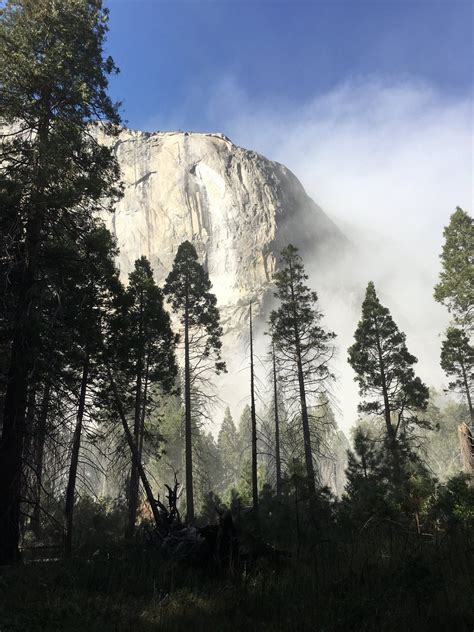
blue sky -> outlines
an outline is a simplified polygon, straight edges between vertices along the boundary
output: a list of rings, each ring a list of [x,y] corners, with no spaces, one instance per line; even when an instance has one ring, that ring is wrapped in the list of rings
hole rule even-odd
[[[473,49],[473,2],[454,0],[381,0],[377,1],[343,0],[301,2],[297,0],[188,0],[109,0],[111,15],[108,49],[122,70],[121,74],[112,80],[112,96],[124,102],[123,115],[131,128],[167,128],[172,124],[182,129],[207,130],[210,126],[208,106],[223,78],[230,76],[252,101],[277,104],[279,108],[291,107],[328,92],[341,83],[375,76],[386,81],[415,80],[425,82],[446,95],[466,94],[472,87]]]

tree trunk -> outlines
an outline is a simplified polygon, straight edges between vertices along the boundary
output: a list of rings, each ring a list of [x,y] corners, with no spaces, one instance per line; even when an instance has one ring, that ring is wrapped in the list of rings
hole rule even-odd
[[[309,417],[307,407],[305,385],[301,357],[298,344],[297,357],[297,365],[300,396],[301,409],[303,432],[305,457],[305,461],[309,490],[312,495],[316,494],[315,475],[312,453],[309,422]]]
[[[393,426],[391,419],[390,400],[389,402],[388,389],[386,379],[385,365],[382,352],[377,321],[375,321],[377,348],[377,352],[379,361],[380,373],[384,406],[384,415],[386,426],[389,447],[393,462],[395,477],[398,484],[400,481],[400,463],[396,431]]]
[[[252,446],[252,500],[254,512],[258,514],[258,486],[257,453],[257,432],[256,415],[255,398],[254,375],[253,339],[252,308],[250,304],[249,314],[250,336],[250,379],[251,401],[251,424]]]
[[[391,443],[396,439],[395,434],[391,419],[390,403],[388,396],[388,391],[386,381],[385,368],[378,330],[377,323],[375,323],[376,329],[377,352],[378,356],[383,397],[384,405],[384,415],[388,437]]]
[[[139,503],[139,482],[140,478],[137,466],[133,460],[132,461],[129,490],[128,509],[128,522],[125,534],[125,539],[131,539],[134,533]],[[146,413],[146,399],[148,380],[148,367],[147,365],[145,376],[145,382],[143,391],[143,395],[136,404],[134,426],[134,439],[138,449],[140,462],[142,462],[145,417]],[[137,381],[137,390],[141,390],[142,378],[140,369],[140,377]]]
[[[2,437],[0,443],[0,564],[9,564],[19,559],[21,480],[22,482],[23,461],[22,457],[26,427],[26,412],[29,370],[31,359],[31,337],[28,331],[31,327],[30,302],[25,282],[22,290],[17,313],[4,406]],[[25,276],[29,279],[28,287],[33,284],[34,275],[28,265]]]
[[[132,458],[136,464],[146,495],[152,511],[156,526],[158,527],[160,523],[160,516],[158,510],[157,504],[153,496],[152,490],[143,467],[139,456],[139,452],[127,423],[123,407],[112,372],[109,366],[107,366],[107,371],[117,408],[128,444],[132,454]]]
[[[189,303],[187,293],[186,296],[184,324],[185,330],[185,429],[185,462],[186,494],[186,521],[190,524],[194,522],[194,507],[193,484],[192,441],[191,402],[190,366],[189,343]]]
[[[84,361],[80,392],[76,422],[73,438],[72,447],[71,461],[66,492],[65,521],[64,548],[65,557],[71,556],[72,544],[73,519],[76,483],[80,447],[86,396],[89,376],[89,354],[87,353]]]
[[[21,484],[23,466],[23,447],[26,428],[26,413],[28,382],[34,356],[34,326],[37,288],[36,283],[38,260],[45,214],[42,197],[46,185],[43,166],[43,162],[49,136],[50,116],[49,96],[45,94],[41,100],[41,116],[38,123],[38,148],[29,218],[27,222],[25,244],[18,267],[16,280],[18,295],[13,326],[13,334],[7,385],[4,402],[2,437],[0,443],[0,565],[14,562],[19,559]]]
[[[302,422],[306,470],[308,482],[308,487],[311,495],[315,496],[316,492],[315,475],[312,452],[310,431],[306,395],[306,391],[303,367],[302,363],[300,339],[298,324],[298,317],[297,312],[293,281],[294,283],[293,270],[290,263],[291,285],[290,284],[293,312],[293,327],[295,343],[295,356],[297,367]]]
[[[140,346],[137,360],[136,377],[135,407],[134,412],[134,426],[133,433],[135,443],[139,450],[139,457],[141,462],[141,452],[140,448],[141,442],[140,438],[141,432],[141,428],[142,390],[143,356],[144,349],[143,346],[143,291],[140,300],[139,331],[138,337]],[[130,475],[128,499],[128,509],[127,524],[125,534],[125,539],[131,539],[134,533],[138,507],[139,493],[139,473],[136,465],[132,459]]]
[[[139,446],[139,452],[140,458],[142,458],[143,450],[144,433],[145,425],[146,412],[147,398],[149,379],[149,352],[147,355],[147,360],[145,372],[145,380],[143,392],[143,399],[141,413],[140,429]]]
[[[34,499],[32,496],[34,476],[32,465],[34,460],[33,456],[34,446],[34,434],[36,414],[36,383],[31,383],[28,389],[27,405],[26,412],[26,428],[23,449],[23,462],[28,466],[23,470],[21,497],[30,508],[34,503]],[[20,516],[20,531],[21,537],[23,537],[27,526],[28,514],[24,511]]]
[[[34,503],[31,521],[31,529],[36,539],[40,539],[41,535],[41,503],[42,481],[44,453],[44,449],[46,436],[46,428],[50,397],[50,384],[47,382],[44,388],[42,400],[38,419],[37,430],[35,434],[35,454],[34,458],[35,478]]]
[[[463,361],[461,357],[460,361],[465,389],[466,396],[470,415],[471,432],[474,436],[474,410],[473,406],[469,387],[469,383],[465,366]]]
[[[275,346],[272,340],[273,377],[274,397],[274,411],[275,433],[275,453],[276,475],[276,494],[278,499],[281,499],[282,489],[281,461],[280,448],[280,439],[279,416],[278,396],[277,377],[276,367]]]
[[[458,426],[458,434],[460,442],[461,454],[463,465],[463,469],[468,478],[468,484],[470,487],[474,487],[474,439],[469,427],[466,423],[463,423]]]

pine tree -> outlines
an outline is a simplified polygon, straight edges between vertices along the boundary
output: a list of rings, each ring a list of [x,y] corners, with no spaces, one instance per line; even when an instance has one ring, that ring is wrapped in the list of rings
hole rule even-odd
[[[356,374],[355,380],[358,382],[361,396],[370,396],[368,400],[362,402],[359,406],[360,411],[384,417],[388,446],[395,464],[399,465],[399,453],[397,439],[401,433],[406,434],[410,424],[423,424],[422,420],[417,417],[418,412],[426,409],[429,395],[427,387],[414,373],[413,366],[418,360],[409,353],[405,343],[406,335],[399,331],[388,309],[381,304],[376,294],[374,284],[369,281],[362,307],[362,316],[355,333],[355,342],[348,350],[348,360]]]
[[[470,331],[473,325],[474,313],[474,225],[473,218],[458,206],[451,217],[449,225],[444,230],[445,240],[440,258],[442,265],[439,282],[435,287],[434,292],[435,299],[447,307],[457,325]]]
[[[443,481],[460,474],[461,464],[459,448],[458,426],[466,417],[466,405],[440,396],[436,391],[430,389],[430,398],[427,410],[427,417],[430,421],[431,427],[419,433],[422,443],[422,450],[425,461],[429,463],[430,469],[438,480]]]
[[[199,262],[195,248],[188,240],[179,246],[172,269],[166,280],[164,291],[169,300],[173,310],[179,317],[184,333],[184,393],[185,417],[186,514],[188,523],[194,520],[193,473],[192,439],[193,425],[193,415],[198,412],[193,404],[199,396],[198,391],[198,382],[206,379],[210,369],[217,373],[225,370],[225,363],[221,361],[222,331],[216,297],[211,291],[211,283],[207,273]]]
[[[448,386],[453,390],[461,391],[467,399],[472,431],[474,431],[474,416],[471,393],[472,385],[473,348],[470,343],[474,325],[474,223],[472,217],[458,206],[444,230],[445,241],[440,257],[442,264],[439,283],[434,287],[434,296],[437,301],[445,305],[453,318],[452,325],[446,332],[446,339],[442,342],[441,365],[446,374],[455,378]],[[459,427],[461,446],[461,451],[464,455],[466,471],[472,471],[472,438],[467,424]]]
[[[158,386],[161,392],[170,392],[174,384],[177,372],[175,360],[175,347],[177,340],[171,329],[170,317],[164,307],[162,290],[155,283],[149,261],[143,256],[135,262],[134,270],[129,274],[129,282],[124,297],[124,308],[118,316],[115,324],[116,334],[117,365],[120,369],[119,376],[123,392],[127,391],[127,384],[133,384],[130,396],[122,399],[133,420],[133,435],[140,459],[142,459],[145,428],[145,422],[150,406],[154,391]],[[128,521],[125,535],[128,539],[133,535],[136,519],[139,497],[139,473],[137,464],[132,460],[128,492]]]
[[[380,449],[380,445],[372,429],[369,424],[360,423],[353,431],[353,441],[354,451],[349,451],[348,457],[347,480],[346,490],[352,495],[362,492],[361,487],[372,479],[376,479],[380,480],[380,471],[383,461],[383,456]]]
[[[362,421],[353,429],[353,450],[348,450],[348,462],[346,472],[346,485],[345,490],[347,495],[343,500],[350,512],[350,524],[366,524],[368,519],[375,516],[386,517],[389,506],[396,503],[390,503],[388,497],[394,489],[387,475],[386,461],[383,446],[383,440],[380,439],[379,434],[372,424]]]
[[[449,384],[449,388],[455,392],[461,393],[465,396],[470,417],[472,431],[474,434],[474,411],[472,399],[472,392],[474,381],[474,347],[470,344],[468,336],[461,329],[450,327],[446,333],[446,339],[442,342],[441,357],[441,367],[449,377],[455,378]]]
[[[267,484],[275,489],[276,499],[281,499],[283,488],[284,446],[286,438],[285,409],[281,387],[278,377],[277,364],[273,341],[272,340],[267,356],[268,365],[269,400],[264,413],[260,421],[259,435],[262,448],[262,460],[265,464],[265,470],[267,474]]]
[[[251,461],[252,432],[252,423],[250,406],[247,404],[243,410],[239,420],[238,430],[239,442],[239,452],[241,463],[245,460]]]
[[[93,222],[91,229],[72,244],[62,240],[57,248],[52,249],[62,261],[56,282],[63,306],[62,315],[63,335],[70,338],[70,346],[67,354],[69,378],[72,382],[71,387],[79,392],[76,417],[71,449],[71,455],[66,492],[64,545],[66,555],[70,555],[72,547],[73,518],[77,473],[86,405],[86,397],[90,385],[101,371],[101,359],[104,341],[104,328],[111,312],[120,283],[114,260],[117,254],[116,244],[109,231],[98,222]]]
[[[197,428],[194,434],[193,442],[194,492],[194,499],[195,505],[200,513],[210,493],[216,489],[216,481],[219,481],[222,474],[222,464],[220,452],[217,444],[211,432],[205,432],[203,428]]]
[[[274,276],[277,290],[275,296],[280,302],[280,306],[270,314],[271,333],[279,363],[279,375],[288,395],[294,397],[298,412],[301,419],[307,480],[310,493],[315,494],[315,472],[313,460],[313,448],[311,444],[309,400],[326,391],[328,381],[333,377],[329,368],[329,363],[334,353],[334,348],[331,342],[336,335],[320,326],[322,315],[317,308],[317,294],[309,289],[305,282],[308,278],[297,248],[290,244],[281,252],[281,268]]]
[[[235,485],[239,477],[240,459],[240,447],[239,436],[232,417],[229,407],[227,407],[218,436],[218,441],[217,443],[221,461],[222,473],[222,479],[220,483],[220,491],[224,492],[231,486]]]
[[[338,494],[343,491],[345,477],[344,472],[346,468],[348,442],[343,432],[339,431],[333,409],[325,396],[321,396],[312,410],[312,422],[310,430],[312,442],[317,448],[319,458],[317,474],[320,486],[328,487]]]
[[[37,396],[36,411],[28,421],[23,462],[29,476],[24,476],[22,493],[26,514],[32,511],[31,530],[39,537],[41,526],[42,499],[44,464],[48,454],[47,437],[58,435],[64,448],[64,469],[70,453],[69,479],[66,494],[65,546],[67,550],[72,521],[72,511],[83,422],[86,411],[86,393],[97,376],[98,357],[101,348],[104,313],[108,311],[116,284],[120,285],[114,262],[116,252],[114,240],[99,220],[85,219],[73,232],[62,230],[45,238],[40,266],[42,281],[42,292],[37,308],[35,335],[35,365],[29,379],[29,397]],[[76,402],[77,411],[72,441],[69,441],[69,422]]]
[[[8,377],[4,401],[2,438],[0,444],[0,562],[10,562],[18,556],[20,493],[23,445],[27,430],[26,412],[28,388],[35,351],[35,329],[41,285],[38,274],[45,236],[60,226],[74,225],[76,216],[87,214],[106,196],[112,202],[117,192],[118,166],[111,150],[99,144],[91,129],[92,121],[115,124],[120,121],[116,109],[107,95],[107,75],[116,70],[113,61],[103,56],[103,44],[107,29],[107,12],[102,8],[100,0],[72,0],[64,4],[50,0],[9,0],[2,10],[0,21],[0,117],[2,125],[10,126],[3,136],[0,181],[3,199],[7,191],[10,254],[2,272],[8,272],[7,291],[12,314]]]

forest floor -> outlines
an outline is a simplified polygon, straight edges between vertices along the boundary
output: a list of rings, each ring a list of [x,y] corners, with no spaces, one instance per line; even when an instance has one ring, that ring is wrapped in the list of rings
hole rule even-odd
[[[400,564],[373,565],[371,559],[353,565],[351,560],[322,555],[313,558],[255,563],[250,572],[244,567],[233,573],[162,561],[148,550],[120,559],[102,559],[38,562],[0,569],[0,632],[149,632],[161,630],[168,632],[191,630],[195,632],[262,631],[381,632],[470,631],[474,630],[472,567],[459,568],[458,560],[411,557]]]

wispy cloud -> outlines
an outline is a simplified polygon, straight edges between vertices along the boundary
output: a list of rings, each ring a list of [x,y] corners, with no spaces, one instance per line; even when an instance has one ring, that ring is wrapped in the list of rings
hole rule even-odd
[[[358,248],[358,259],[331,271],[311,270],[314,284],[320,293],[327,324],[337,332],[341,351],[338,366],[341,377],[337,392],[343,412],[343,425],[346,429],[356,418],[357,393],[352,373],[344,359],[359,316],[360,303],[368,280],[374,280],[382,300],[391,310],[400,327],[407,333],[409,347],[419,358],[418,372],[427,383],[439,387],[446,381],[439,367],[440,334],[448,322],[445,310],[434,302],[431,291],[438,275],[443,228],[457,205],[472,212],[473,190],[473,122],[471,97],[445,97],[427,84],[411,79],[395,82],[369,77],[346,83],[305,103],[258,101],[244,91],[231,76],[218,83],[204,108],[209,130],[222,131],[238,144],[255,150],[288,166],[302,182],[308,193],[337,223]]]
[[[343,411],[343,426],[347,428],[354,421],[357,396],[352,373],[344,360],[359,316],[358,310],[367,281],[373,278],[382,298],[407,336],[409,346],[419,358],[418,372],[428,383],[439,387],[446,381],[439,367],[439,336],[446,324],[446,312],[432,300],[432,288],[437,279],[443,229],[457,204],[472,212],[473,190],[473,123],[471,98],[445,97],[426,84],[410,80],[389,83],[372,77],[340,85],[329,93],[301,105],[256,102],[229,78],[221,83],[208,107],[208,117],[237,143],[256,150],[287,165],[300,179],[308,192],[342,228],[359,250],[357,265],[343,266],[324,280],[318,270],[313,271],[314,284],[321,287],[321,299],[327,315],[327,324],[338,333],[341,350],[338,366],[341,378],[337,391]],[[355,291],[349,302],[338,288],[347,288],[347,278]]]

